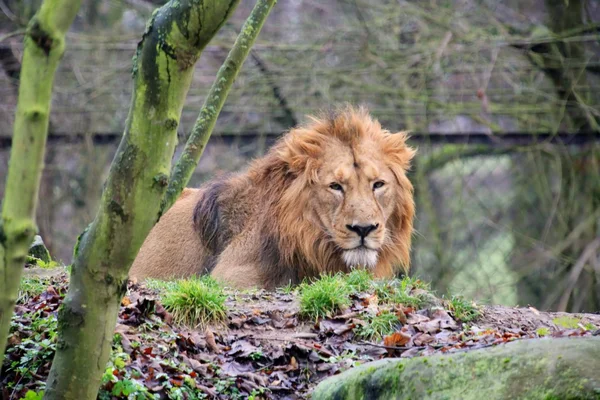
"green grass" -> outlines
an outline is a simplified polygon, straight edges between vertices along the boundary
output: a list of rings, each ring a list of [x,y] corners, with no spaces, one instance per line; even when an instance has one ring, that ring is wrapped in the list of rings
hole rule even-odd
[[[177,281],[166,281],[150,278],[145,279],[145,286],[150,289],[159,293],[163,293],[169,290],[174,289],[177,285]]]
[[[367,340],[380,340],[385,336],[389,335],[397,331],[400,327],[400,322],[396,314],[389,311],[383,311],[376,315],[370,315],[364,320],[368,323],[365,325],[360,325],[355,331],[357,336]]]
[[[461,296],[452,296],[448,303],[447,309],[452,312],[455,318],[456,319],[462,322],[469,322],[479,317],[481,314],[480,310],[474,302],[466,300]]]
[[[323,275],[320,279],[310,283],[303,283],[300,287],[299,293],[300,307],[300,315],[316,320],[320,318],[331,316],[341,310],[350,306],[350,300],[349,296],[353,290],[344,277],[338,274],[333,276]]]
[[[297,287],[290,282],[288,284],[279,288],[279,291],[284,294],[288,295],[293,293],[296,291]]]
[[[225,301],[227,297],[223,291],[223,289],[215,280],[208,276],[203,276],[172,282],[172,285],[166,285],[161,297],[162,302],[164,306],[171,314],[175,322],[179,324],[184,324],[193,327],[223,320],[226,316],[226,312]]]
[[[350,296],[365,292],[374,292],[382,304],[395,305],[401,304],[407,306],[418,308],[423,302],[419,293],[413,295],[413,291],[429,291],[429,284],[415,278],[407,277],[391,280],[374,280],[369,271],[362,269],[356,269],[347,274],[338,274],[333,276],[323,275],[320,279],[310,283],[305,282],[299,287],[300,309],[301,315],[310,318],[317,319],[331,316],[340,310],[350,305]]]
[[[405,276],[400,280],[401,284],[401,287],[405,290],[420,289],[424,290],[429,291],[431,290],[430,283],[423,281],[420,279],[415,277]]]
[[[368,291],[372,286],[373,278],[370,272],[364,269],[360,269],[356,268],[358,269],[353,269],[350,273],[345,276],[345,280],[350,287],[354,293],[358,293]]]
[[[421,281],[410,277],[406,277],[400,280],[384,281],[377,282],[375,286],[375,293],[382,302],[388,304],[401,304],[405,306],[413,307],[417,308],[421,305],[422,301],[418,296],[410,294],[413,289],[420,289],[427,290],[428,286]]]
[[[26,303],[30,299],[44,292],[50,283],[50,279],[47,278],[31,277],[24,276],[21,281],[17,298],[17,303],[20,304]]]

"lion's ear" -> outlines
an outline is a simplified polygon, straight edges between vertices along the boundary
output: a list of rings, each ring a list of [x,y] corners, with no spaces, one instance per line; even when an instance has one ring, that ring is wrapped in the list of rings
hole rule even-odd
[[[409,147],[406,143],[408,136],[406,132],[399,132],[394,134],[388,134],[384,140],[384,152],[388,158],[389,162],[394,165],[399,166],[405,171],[410,168],[410,163],[416,153],[416,149]]]

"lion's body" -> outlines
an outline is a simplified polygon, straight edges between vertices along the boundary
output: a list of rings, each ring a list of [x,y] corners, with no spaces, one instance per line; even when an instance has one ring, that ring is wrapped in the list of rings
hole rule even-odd
[[[276,287],[328,272],[347,272],[355,264],[367,265],[378,277],[391,277],[399,267],[408,268],[413,214],[412,186],[404,174],[414,151],[405,145],[405,135],[386,132],[362,110],[347,109],[342,113],[325,121],[316,119],[312,125],[293,130],[274,146],[265,157],[254,161],[246,172],[211,182],[199,189],[186,189],[174,205],[160,220],[146,239],[130,271],[130,277],[139,279],[152,278],[169,279],[209,273],[214,277],[236,287]],[[370,224],[369,230],[356,235],[361,224]]]

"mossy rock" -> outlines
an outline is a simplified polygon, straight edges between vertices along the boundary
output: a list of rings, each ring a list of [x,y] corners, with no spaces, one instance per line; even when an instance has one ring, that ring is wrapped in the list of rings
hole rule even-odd
[[[600,399],[600,337],[589,338],[578,338],[523,340],[490,348],[448,355],[439,355],[409,359],[388,359],[365,364],[324,381],[315,388],[312,400],[334,399],[338,400],[417,399],[483,399],[487,400],[506,399]]]
[[[43,261],[43,262],[48,263],[52,260],[49,252],[45,246],[45,245],[40,235],[36,235],[33,242],[30,246],[28,254],[30,256]]]

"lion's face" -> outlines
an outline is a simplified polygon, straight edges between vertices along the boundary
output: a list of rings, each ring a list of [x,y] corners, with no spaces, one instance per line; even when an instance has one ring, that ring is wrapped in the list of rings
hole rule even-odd
[[[349,108],[330,118],[313,119],[311,124],[294,129],[274,148],[272,161],[266,161],[265,177],[280,176],[281,182],[264,181],[270,187],[282,187],[283,191],[277,203],[277,216],[279,223],[280,251],[285,251],[288,262],[292,262],[295,253],[309,261],[316,268],[327,269],[330,264],[336,264],[335,270],[345,270],[339,266],[375,268],[403,266],[407,269],[410,259],[410,247],[414,212],[413,187],[405,174],[416,151],[406,145],[406,135],[402,132],[393,134],[386,130],[363,109]]]
[[[311,208],[319,224],[326,234],[341,252],[344,262],[350,267],[360,266],[370,268],[375,266],[381,249],[392,239],[387,228],[387,223],[396,206],[398,187],[398,183],[393,173],[384,161],[385,157],[377,142],[368,139],[360,142],[352,148],[337,140],[328,141],[324,150],[325,157],[319,169],[317,182],[312,185]]]

